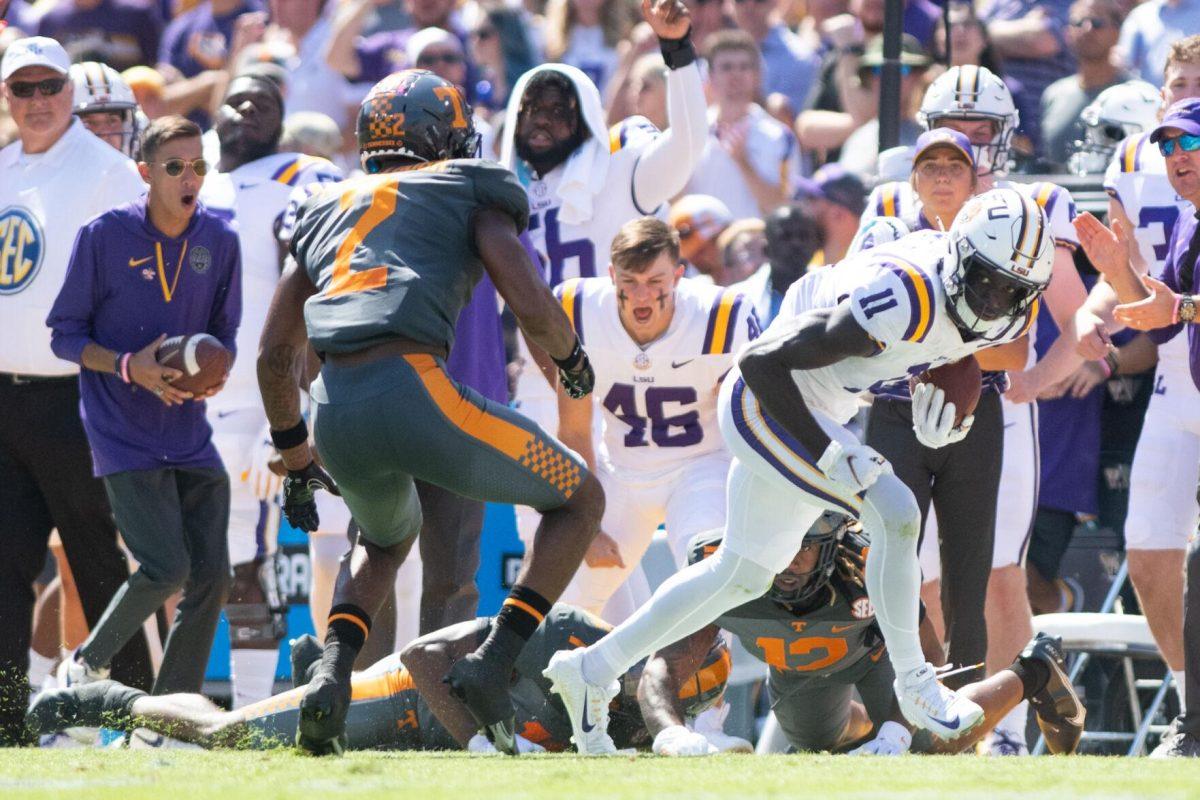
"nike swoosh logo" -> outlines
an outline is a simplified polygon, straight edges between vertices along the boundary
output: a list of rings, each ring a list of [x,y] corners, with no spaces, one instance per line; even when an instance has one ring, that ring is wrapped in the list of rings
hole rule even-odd
[[[595,725],[589,723],[587,714],[588,710],[587,699],[587,691],[586,688],[583,700],[583,717],[581,721],[581,728],[585,733],[589,733],[594,729]]]
[[[852,624],[851,625],[841,626],[831,626],[831,633],[835,634],[847,631],[852,629],[857,626]]]
[[[676,362],[672,361],[672,367],[677,369],[690,363],[695,359],[689,359],[681,362]]]
[[[934,722],[939,724],[951,730],[957,730],[960,723],[960,718],[956,715],[952,720],[944,720],[931,716],[930,719]]]
[[[152,256],[149,256],[144,258],[136,260],[130,257],[128,264],[130,268],[136,267],[151,260]]]
[[[238,413],[235,411],[218,411],[217,414],[218,418],[224,418],[233,414]]]

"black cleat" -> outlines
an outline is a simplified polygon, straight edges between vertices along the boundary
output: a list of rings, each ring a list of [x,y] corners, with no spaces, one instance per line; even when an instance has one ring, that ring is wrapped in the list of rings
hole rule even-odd
[[[308,684],[313,678],[322,658],[323,648],[314,636],[310,634],[305,634],[290,641],[290,652],[291,674],[293,687],[298,688]]]
[[[98,727],[105,726],[120,728],[129,721],[131,706],[136,699],[145,696],[145,692],[125,686],[116,681],[106,679],[72,687],[45,691],[39,694],[31,705],[26,716],[27,725],[39,734],[58,732],[70,727]]]
[[[300,705],[300,716],[295,744],[314,755],[342,754],[346,745],[345,724],[351,698],[351,686],[348,678],[340,683],[335,676],[319,671],[309,683]]]
[[[497,659],[484,657],[471,653],[458,661],[452,666],[445,680],[449,684],[452,694],[464,704],[477,723],[480,729],[498,751],[517,756],[516,726],[515,711],[509,691],[511,675],[511,666],[498,664]]]
[[[1048,751],[1053,754],[1070,754],[1075,752],[1084,729],[1086,712],[1068,677],[1060,638],[1038,633],[1020,654],[1019,659],[1040,662],[1048,668],[1049,678],[1044,688],[1029,699],[1036,713],[1037,724],[1045,739]]]

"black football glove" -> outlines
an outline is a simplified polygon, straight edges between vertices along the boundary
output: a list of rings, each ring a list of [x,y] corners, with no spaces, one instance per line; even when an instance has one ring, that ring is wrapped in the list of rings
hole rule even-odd
[[[319,521],[314,494],[315,490],[322,489],[340,497],[340,492],[330,475],[314,461],[301,470],[289,470],[283,482],[283,511],[290,525],[307,533],[318,530]]]
[[[557,367],[560,380],[568,396],[574,399],[583,398],[593,390],[595,382],[595,375],[586,353],[577,337],[571,352],[564,359],[551,358]]]

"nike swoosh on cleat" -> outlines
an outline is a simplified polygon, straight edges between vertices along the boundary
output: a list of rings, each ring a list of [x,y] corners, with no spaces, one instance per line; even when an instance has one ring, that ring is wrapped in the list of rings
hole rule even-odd
[[[587,695],[587,691],[586,688],[583,700],[583,716],[581,722],[581,728],[585,733],[589,733],[594,729],[595,725],[593,724],[589,724],[587,714],[588,714]]]
[[[957,715],[952,720],[943,720],[930,715],[930,719],[934,722],[943,726],[951,730],[957,730],[961,721]]]

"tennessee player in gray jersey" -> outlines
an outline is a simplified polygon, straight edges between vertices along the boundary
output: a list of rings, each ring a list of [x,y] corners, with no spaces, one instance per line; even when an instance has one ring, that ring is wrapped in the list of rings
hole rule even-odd
[[[292,258],[276,291],[259,348],[258,379],[274,442],[289,472],[284,482],[284,510],[293,525],[309,532],[318,526],[313,490],[339,491],[362,530],[338,577],[321,662],[299,705],[298,744],[314,752],[339,752],[351,696],[351,665],[422,524],[414,477],[472,499],[530,505],[544,517],[517,580],[484,642],[450,668],[449,683],[499,749],[515,754],[515,712],[507,689],[514,662],[575,571],[598,528],[603,509],[603,491],[577,456],[526,418],[454,382],[444,370],[457,317],[485,270],[529,336],[555,360],[566,392],[581,398],[592,390],[594,373],[567,317],[531,263],[518,237],[529,220],[525,192],[512,174],[494,164],[472,158],[478,146],[470,109],[459,89],[426,71],[410,70],[392,75],[372,88],[359,110],[358,137],[365,177],[334,184],[308,199],[299,209],[290,246]],[[306,355],[314,350],[324,363],[312,388],[315,446],[325,466],[316,465],[300,409],[298,384],[306,385]]]
[[[322,649],[310,635],[292,642],[293,681],[297,688],[233,711],[224,711],[198,693],[152,696],[110,680],[43,693],[29,713],[30,724],[40,733],[49,733],[72,725],[111,724],[122,731],[140,728],[207,748],[230,747],[261,749],[290,745],[296,734],[304,685],[316,666]],[[494,620],[486,617],[446,627],[415,640],[401,653],[391,655],[353,676],[351,701],[346,720],[347,750],[489,750],[489,744],[474,735],[475,724],[441,680],[450,664],[483,642]],[[596,642],[611,626],[586,611],[556,603],[516,660],[511,692],[517,711],[517,738],[523,752],[535,750],[560,751],[568,749],[572,723],[542,673],[555,651]],[[679,688],[673,701],[694,717],[718,701],[723,694],[731,668],[731,657],[723,642],[717,641]],[[651,740],[641,716],[636,693],[643,664],[639,664],[624,677],[613,714],[612,734],[623,748],[646,748]]]
[[[812,526],[791,566],[777,576],[767,594],[722,614],[713,624],[649,657],[639,693],[647,729],[657,738],[673,739],[677,748],[686,750],[686,734],[671,731],[680,717],[671,698],[678,692],[672,676],[690,675],[689,669],[719,637],[721,628],[731,632],[751,654],[768,665],[771,708],[791,747],[797,750],[846,750],[876,734],[856,751],[865,754],[893,754],[906,751],[914,744],[892,690],[894,673],[865,588],[864,568],[869,543],[857,532],[850,530],[850,517],[828,511]],[[1084,711],[1066,676],[1058,641],[1039,634],[1009,668],[983,681],[965,686],[959,691],[984,709],[984,724],[949,743],[922,731],[914,749],[931,752],[961,752],[971,747],[1024,698],[1031,700],[1052,752],[1073,752],[1083,729]],[[694,564],[715,552],[720,544],[719,531],[693,538],[689,559]],[[930,623],[922,617],[922,644],[930,662],[944,661]]]

